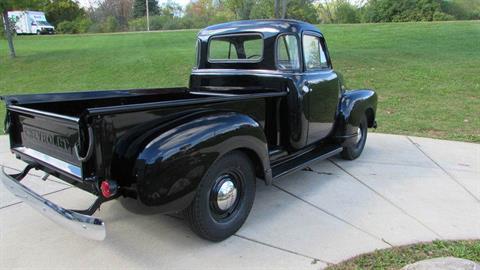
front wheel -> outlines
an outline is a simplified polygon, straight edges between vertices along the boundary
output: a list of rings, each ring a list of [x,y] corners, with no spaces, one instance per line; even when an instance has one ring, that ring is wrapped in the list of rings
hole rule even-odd
[[[344,147],[342,152],[340,154],[343,159],[349,160],[353,160],[359,157],[361,154],[364,148],[367,138],[368,128],[366,115],[362,115],[364,116],[361,118],[357,132],[357,136],[355,144],[351,146],[345,147]]]
[[[198,188],[194,199],[189,207],[184,210],[184,214],[193,231],[201,237],[213,241],[220,241],[225,239],[234,234],[244,223],[250,211],[254,201],[255,193],[255,180],[256,180],[254,167],[247,155],[240,151],[234,151],[224,156],[209,168],[202,180]]]

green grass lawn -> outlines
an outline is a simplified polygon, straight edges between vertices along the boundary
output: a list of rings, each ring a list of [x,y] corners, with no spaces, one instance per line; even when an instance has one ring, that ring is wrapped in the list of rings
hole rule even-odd
[[[343,73],[349,88],[373,88],[379,93],[378,122],[378,132],[405,134],[467,141],[480,142],[480,21],[464,22],[414,23],[380,24],[328,25],[319,26],[327,40],[335,68]],[[7,45],[5,40],[0,40],[0,95],[27,93],[36,93],[106,89],[179,86],[187,86],[189,73],[193,63],[197,29],[188,31],[89,35],[25,36],[14,38],[19,58],[11,60],[7,56]],[[0,106],[0,119],[4,118],[4,106]]]
[[[329,267],[325,270],[352,270],[356,269],[360,270],[375,269],[389,269],[391,270],[400,269],[406,265],[422,260],[440,257],[456,257],[470,260],[480,262],[480,241],[476,240],[472,240],[470,241],[435,241],[431,243],[424,243],[392,248],[390,249],[379,250],[372,253],[361,255],[341,263]]]

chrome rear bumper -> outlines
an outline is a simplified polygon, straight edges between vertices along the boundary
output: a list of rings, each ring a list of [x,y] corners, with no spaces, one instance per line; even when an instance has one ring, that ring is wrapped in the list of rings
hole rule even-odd
[[[4,167],[1,165],[0,179],[8,190],[16,196],[22,199],[26,203],[56,223],[67,229],[84,237],[95,240],[104,240],[106,235],[105,223],[100,219],[90,216],[81,214],[71,210],[65,209],[44,198],[27,187],[22,184],[11,175],[9,175],[4,171]]]

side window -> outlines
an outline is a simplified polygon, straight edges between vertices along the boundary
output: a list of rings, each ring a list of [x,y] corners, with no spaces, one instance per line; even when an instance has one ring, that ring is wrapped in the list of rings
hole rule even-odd
[[[201,42],[198,38],[196,45],[196,50],[195,63],[194,67],[197,68],[198,68],[200,63],[201,47]]]
[[[325,52],[324,47],[325,49],[325,46],[323,40],[320,40],[320,59],[322,67],[323,68],[329,68],[329,66]]]
[[[305,65],[307,70],[313,70],[324,69],[329,67],[327,59],[324,51],[321,45],[319,38],[314,36],[308,35],[303,35],[303,45],[304,57]]]
[[[300,67],[299,55],[298,44],[297,38],[293,35],[283,35],[278,38],[277,43],[277,64],[279,69],[286,70],[292,70],[299,69]]]

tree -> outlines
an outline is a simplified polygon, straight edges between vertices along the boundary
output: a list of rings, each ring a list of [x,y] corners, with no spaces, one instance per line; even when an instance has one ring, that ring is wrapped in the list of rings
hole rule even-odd
[[[3,23],[4,31],[6,37],[10,52],[10,57],[12,58],[16,57],[16,54],[13,42],[13,39],[12,35],[13,33],[10,19],[8,17],[8,12],[6,9],[2,11],[2,16],[4,24]]]
[[[355,23],[359,22],[359,12],[360,12],[359,8],[353,5],[347,0],[332,0],[320,2],[317,6],[320,20],[323,23]]]
[[[11,58],[15,58],[16,54],[13,41],[13,33],[9,18],[8,17],[8,11],[11,10],[16,10],[14,9],[20,10],[28,8],[33,9],[43,6],[43,1],[39,0],[0,0],[0,10],[4,24],[4,31],[7,41]]]
[[[225,6],[235,14],[237,19],[242,19],[240,20],[249,19],[255,2],[254,0],[225,0],[224,2]]]
[[[365,20],[368,22],[393,22],[416,21],[433,21],[435,13],[441,12],[441,4],[442,0],[370,0],[365,7]]]
[[[169,0],[166,3],[162,4],[159,10],[159,14],[162,16],[165,16],[171,18],[176,17],[180,17],[182,12],[182,7],[178,4]]]
[[[288,1],[286,0],[274,0],[274,14],[275,18],[280,18],[284,19],[286,17],[287,5]]]
[[[112,29],[112,25],[111,18],[113,18],[117,21],[115,25],[118,29],[124,30],[128,29],[128,21],[131,17],[133,12],[133,0],[105,0],[97,2],[98,7],[90,12],[90,15],[97,23],[110,26],[100,28],[104,28]]]
[[[323,1],[325,2],[320,2],[317,7],[318,9],[318,15],[321,23],[333,23],[335,18],[334,19],[335,6],[335,2],[333,1]]]
[[[280,0],[274,0],[274,16],[275,18],[279,18],[280,16]]]
[[[258,19],[273,18],[274,16],[274,0],[256,0],[251,12],[250,17],[252,19]]]
[[[61,22],[66,21],[73,21],[80,17],[84,17],[86,13],[84,9],[82,9],[76,1],[70,0],[48,0],[46,5],[43,9],[49,22],[56,26]]]
[[[317,23],[318,19],[316,11],[314,5],[315,0],[289,0],[287,3],[286,9],[286,13],[285,18],[289,18],[294,19],[305,21],[311,23]]]
[[[256,0],[251,12],[250,18],[253,19],[280,18],[285,18],[296,19],[305,21],[313,23],[317,23],[317,14],[314,5],[315,0]],[[277,4],[277,10],[275,13],[275,7]],[[278,1],[276,5],[275,6],[275,1]]]
[[[359,23],[358,8],[349,3],[347,0],[337,0],[337,4],[335,7],[334,14],[335,12],[335,17],[334,22],[337,23]]]
[[[441,8],[443,12],[448,14],[459,20],[476,20],[480,19],[480,1],[466,0],[455,0],[445,1],[447,0],[441,2]]]
[[[203,27],[210,24],[219,10],[219,6],[215,5],[212,0],[199,0],[190,2],[186,7],[184,17],[189,18],[191,21],[190,26],[198,28]]]
[[[146,16],[146,0],[134,0],[133,9],[133,16],[136,18],[142,17]],[[158,1],[156,0],[147,0],[148,2],[149,11],[149,15],[158,15],[159,13],[159,8]]]

